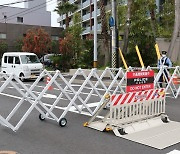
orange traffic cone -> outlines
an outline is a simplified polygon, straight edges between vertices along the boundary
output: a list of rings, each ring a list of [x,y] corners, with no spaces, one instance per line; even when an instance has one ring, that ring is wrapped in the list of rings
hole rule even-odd
[[[50,81],[51,80],[50,77],[47,77],[46,79],[46,83],[47,85]],[[52,90],[54,88],[50,85],[48,88],[48,90]]]
[[[173,83],[176,84],[178,84],[178,79],[177,75],[174,75],[173,79]]]

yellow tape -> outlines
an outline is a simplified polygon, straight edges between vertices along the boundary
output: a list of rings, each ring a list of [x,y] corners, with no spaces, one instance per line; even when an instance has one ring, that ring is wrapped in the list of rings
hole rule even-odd
[[[157,56],[158,60],[159,60],[161,56],[160,57],[160,53],[159,48],[157,43],[156,42],[155,47]]]
[[[138,47],[137,45],[135,46],[136,50],[140,63],[142,67],[143,68],[144,68],[144,64]]]
[[[124,65],[126,70],[128,69],[128,67],[123,55],[121,49],[119,47],[119,52]]]

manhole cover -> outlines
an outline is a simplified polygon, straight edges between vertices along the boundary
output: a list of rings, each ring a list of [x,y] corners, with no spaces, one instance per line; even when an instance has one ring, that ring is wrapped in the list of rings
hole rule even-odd
[[[0,154],[17,154],[17,152],[13,151],[0,151]]]

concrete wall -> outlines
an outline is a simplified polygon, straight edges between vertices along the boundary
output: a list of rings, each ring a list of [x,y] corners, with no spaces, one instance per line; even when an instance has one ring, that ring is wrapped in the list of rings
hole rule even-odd
[[[170,57],[173,62],[177,62],[180,63],[180,39],[179,37],[176,41],[173,51],[174,54]],[[161,38],[157,38],[157,41],[160,51],[165,50],[168,52],[169,44],[170,46],[170,41],[166,40],[168,39]]]
[[[12,24],[10,24],[0,23],[0,35],[1,33],[3,34],[7,34],[6,39],[0,39],[0,41],[2,40],[8,43],[8,51],[16,51],[15,47],[15,43],[18,39],[23,37],[26,33],[28,29],[37,28],[41,27],[41,28],[45,29],[46,33],[47,31],[50,36],[60,36],[61,33],[63,29],[61,28],[50,27],[44,26],[39,26],[33,25],[35,26],[29,25]]]

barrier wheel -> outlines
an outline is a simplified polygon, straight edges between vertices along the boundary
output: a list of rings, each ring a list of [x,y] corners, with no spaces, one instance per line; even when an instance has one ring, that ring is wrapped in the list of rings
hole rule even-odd
[[[39,119],[42,121],[46,120],[45,119],[45,117],[41,114],[39,114]]]
[[[43,77],[39,80],[42,81],[44,80],[44,77]]]
[[[161,119],[164,123],[168,123],[169,121],[168,117],[166,116],[162,117]]]
[[[61,127],[65,127],[67,123],[67,122],[66,118],[61,118],[59,122],[59,124]]]
[[[127,134],[124,129],[120,129],[119,132],[122,136],[123,135]]]

